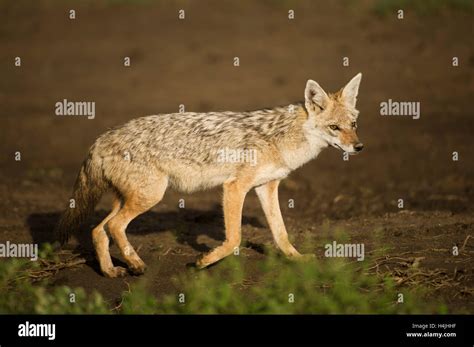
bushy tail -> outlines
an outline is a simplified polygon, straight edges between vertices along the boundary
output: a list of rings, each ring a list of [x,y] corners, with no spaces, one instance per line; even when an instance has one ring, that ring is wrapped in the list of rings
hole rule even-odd
[[[55,234],[63,246],[67,242],[71,233],[77,232],[88,215],[92,213],[95,207],[107,186],[103,178],[102,172],[101,163],[93,159],[92,153],[85,161],[82,166],[75,183],[72,198],[69,202],[68,207],[61,217],[59,222],[56,227]]]

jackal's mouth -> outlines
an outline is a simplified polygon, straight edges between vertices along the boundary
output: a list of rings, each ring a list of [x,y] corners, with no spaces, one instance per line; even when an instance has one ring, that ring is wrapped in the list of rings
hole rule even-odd
[[[335,148],[339,149],[344,152],[345,152],[340,146],[335,143],[332,143],[332,146]]]
[[[347,151],[345,150],[341,147],[335,143],[332,144],[333,147],[338,149],[344,152],[344,153],[348,153],[350,155],[356,155],[360,153],[356,151]]]

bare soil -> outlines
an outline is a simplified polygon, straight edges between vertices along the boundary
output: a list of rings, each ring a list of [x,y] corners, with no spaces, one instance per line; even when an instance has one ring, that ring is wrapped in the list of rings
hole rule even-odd
[[[69,197],[75,177],[89,147],[100,133],[132,118],[150,114],[176,112],[181,103],[190,111],[245,110],[273,106],[301,100],[307,78],[317,80],[327,91],[336,91],[358,72],[364,73],[359,96],[359,135],[365,146],[363,153],[344,161],[341,153],[331,148],[293,174],[281,184],[280,200],[287,228],[298,249],[308,231],[315,235],[314,254],[324,257],[324,241],[338,228],[345,231],[353,242],[364,242],[368,253],[384,247],[388,256],[419,257],[421,269],[443,274],[447,284],[435,288],[435,295],[447,302],[450,312],[474,312],[473,282],[474,233],[474,190],[472,153],[474,72],[473,23],[471,15],[452,11],[422,16],[406,10],[404,19],[399,21],[393,13],[381,18],[371,11],[370,2],[234,2],[220,1],[137,3],[102,1],[76,3],[41,1],[0,2],[0,99],[2,124],[0,128],[0,242],[53,242],[52,230]],[[223,241],[223,225],[219,189],[187,195],[169,190],[160,204],[130,223],[128,237],[148,265],[146,276],[157,297],[173,290],[171,277],[185,272],[198,255]],[[87,225],[70,246],[88,259],[85,265],[61,271],[54,278],[52,283],[95,289],[114,302],[136,277],[109,279],[100,275],[91,244],[90,229],[108,213],[111,197],[106,195]],[[242,253],[250,272],[263,259],[262,246],[272,245],[272,238],[254,192],[248,195],[244,208]],[[96,101],[96,118],[55,116],[54,104],[62,99]],[[421,101],[421,119],[380,115],[380,101]],[[69,8],[76,8],[77,18],[71,21],[67,16]],[[186,20],[178,20],[178,9],[186,9]],[[13,67],[16,55],[22,58],[22,67]],[[123,57],[131,57],[131,67],[123,67]],[[296,18],[290,21],[287,16],[290,8],[295,10]],[[117,248],[112,247],[116,263],[121,264]],[[343,57],[350,57],[350,67],[342,66]],[[452,67],[453,56],[459,57],[460,66]],[[233,57],[240,57],[240,67],[233,67]],[[453,246],[461,248],[458,256],[452,255]],[[186,206],[180,210],[177,202],[183,198]],[[14,161],[16,151],[21,152],[21,161]],[[452,161],[453,152],[459,153],[459,161]],[[289,208],[288,199],[294,199],[295,208]],[[398,199],[404,199],[404,208],[398,208]],[[217,265],[205,271],[216,272]]]

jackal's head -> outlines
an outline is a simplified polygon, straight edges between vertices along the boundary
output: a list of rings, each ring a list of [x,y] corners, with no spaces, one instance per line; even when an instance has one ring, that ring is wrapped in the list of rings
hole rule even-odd
[[[312,80],[308,80],[305,91],[305,107],[319,137],[320,137],[330,145],[350,154],[354,154],[363,150],[363,145],[359,140],[356,132],[357,126],[358,111],[355,109],[359,85],[363,74],[359,73],[344,87],[335,94],[328,94],[321,88],[319,84]]]

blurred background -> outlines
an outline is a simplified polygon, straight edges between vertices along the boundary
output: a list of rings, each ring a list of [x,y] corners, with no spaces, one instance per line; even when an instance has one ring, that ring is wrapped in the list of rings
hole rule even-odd
[[[283,182],[280,199],[287,228],[297,244],[305,231],[322,238],[321,230],[344,229],[355,242],[366,242],[366,252],[381,246],[371,239],[375,232],[393,253],[422,252],[425,268],[464,271],[461,288],[473,288],[473,262],[449,263],[452,246],[461,245],[473,231],[473,181],[472,138],[474,131],[472,105],[474,86],[473,1],[289,1],[118,1],[0,1],[0,6],[0,197],[0,241],[41,242],[52,241],[52,229],[68,198],[76,175],[90,145],[99,134],[130,119],[151,114],[177,112],[181,103],[187,111],[250,110],[302,101],[305,82],[314,78],[326,91],[335,92],[360,71],[363,75],[358,99],[360,140],[365,144],[364,152],[344,162],[340,152],[330,148]],[[139,245],[152,277],[167,278],[185,269],[185,259],[191,261],[199,253],[220,243],[223,235],[219,190],[186,196],[169,191],[161,204],[129,225],[131,244]],[[58,282],[95,288],[112,297],[125,289],[122,282],[111,283],[100,276],[92,260],[86,270],[58,273]],[[271,237],[254,193],[245,204],[243,234],[250,244],[271,244]],[[96,102],[96,118],[55,116],[55,103],[63,100]],[[421,118],[380,116],[380,103],[388,100],[421,102]],[[170,255],[158,266],[152,252],[156,247],[180,249],[189,256]],[[90,225],[96,224],[109,208],[110,199],[106,196]],[[456,309],[472,305],[472,298],[459,296],[450,304]],[[84,231],[81,252],[92,254],[89,231]],[[263,256],[251,246],[244,253],[250,259]],[[463,257],[472,257],[472,239],[465,244]],[[166,291],[168,285],[155,281],[155,292]],[[313,252],[322,257],[322,244],[315,244]],[[177,207],[181,197],[187,202],[184,211]],[[124,57],[130,57],[131,66],[124,67]],[[69,10],[75,10],[76,19],[69,19]],[[452,161],[453,151],[458,153],[460,160]],[[21,66],[15,66],[15,57],[21,57]],[[343,66],[343,57],[349,57],[349,66]],[[21,161],[15,161],[15,152],[21,152]],[[295,201],[295,208],[288,207],[289,198]],[[459,66],[453,66],[453,56],[459,59]],[[185,19],[179,19],[179,10],[184,10]],[[451,298],[451,290],[439,294]],[[234,66],[234,58],[239,57],[240,66]],[[289,19],[289,10],[294,10],[294,19]]]

